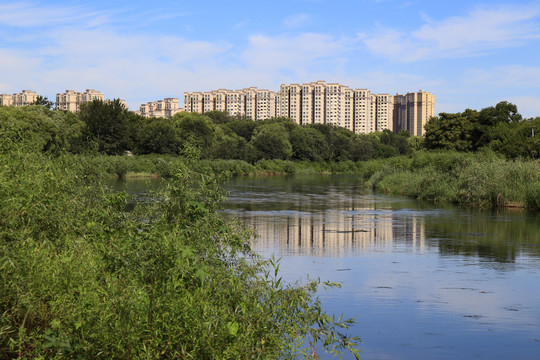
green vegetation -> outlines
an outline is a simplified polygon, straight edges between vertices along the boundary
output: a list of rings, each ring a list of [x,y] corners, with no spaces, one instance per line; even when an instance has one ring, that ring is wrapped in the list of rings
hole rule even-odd
[[[462,151],[476,151],[490,149],[510,159],[538,159],[540,155],[540,136],[533,136],[535,128],[538,132],[540,124],[540,116],[533,119],[522,119],[515,105],[502,101],[494,107],[490,107],[477,111],[468,109],[461,113],[452,114],[442,113],[428,121],[425,127],[426,132],[424,145],[426,149],[440,149]]]
[[[479,153],[463,153],[446,151],[432,152],[417,152],[413,157],[390,158],[384,161],[373,161],[365,163],[365,167],[362,176],[369,186],[380,191],[440,202],[447,202],[470,206],[491,207],[518,206],[526,206],[531,209],[538,209],[539,194],[538,187],[540,180],[540,165],[538,161],[507,160],[491,152]]]
[[[513,105],[504,102],[478,112],[470,110],[457,114],[442,114],[426,124],[426,139],[386,131],[360,136],[345,129],[321,124],[300,126],[283,117],[258,122],[235,118],[221,112],[176,114],[172,119],[146,119],[129,112],[117,101],[86,103],[78,114],[49,110],[47,99],[39,99],[39,104],[22,108],[0,107],[0,294],[0,358],[245,358],[314,357],[316,343],[337,354],[345,348],[357,356],[357,338],[348,338],[343,332],[353,321],[333,318],[321,311],[321,305],[315,296],[319,280],[291,286],[280,281],[277,261],[259,259],[248,247],[249,232],[215,214],[223,195],[217,180],[238,175],[314,173],[353,173],[376,190],[424,199],[479,206],[523,206],[540,211],[540,141],[531,134],[540,126],[540,118],[523,120]],[[148,201],[135,202],[124,193],[115,193],[99,183],[104,176],[127,176],[135,174],[157,174],[169,182],[162,192],[149,195]],[[128,150],[137,156],[124,156]]]
[[[86,358],[151,359],[158,358],[227,359],[250,358],[313,358],[313,352],[325,350],[337,355],[346,350],[358,357],[358,338],[345,335],[353,320],[332,317],[323,311],[315,293],[322,287],[337,286],[310,279],[294,285],[285,284],[279,276],[279,262],[261,259],[249,247],[250,232],[236,223],[218,216],[216,211],[224,195],[218,185],[219,178],[253,172],[257,166],[241,160],[189,160],[205,153],[207,144],[199,135],[216,133],[212,122],[207,121],[196,126],[188,125],[197,116],[180,119],[177,127],[183,157],[167,155],[118,156],[142,138],[136,118],[116,103],[93,102],[76,114],[53,111],[38,105],[22,108],[0,108],[0,295],[0,358],[32,358],[41,359]],[[112,174],[122,177],[132,173],[160,173],[169,185],[158,193],[149,194],[145,201],[136,201],[124,193],[116,193],[101,184],[102,177]],[[149,137],[137,146],[161,146]],[[169,133],[156,127],[153,132],[166,139]]]

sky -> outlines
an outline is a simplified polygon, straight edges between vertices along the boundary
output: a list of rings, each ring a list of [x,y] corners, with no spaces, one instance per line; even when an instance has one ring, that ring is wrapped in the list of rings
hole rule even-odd
[[[252,86],[277,91],[281,84],[313,82],[319,80],[341,83],[351,88],[366,88],[375,93],[408,93],[422,89],[435,94],[435,112],[461,112],[468,108],[480,110],[504,100],[516,104],[523,117],[540,117],[540,1],[410,0],[375,0],[171,1],[110,0],[74,1],[0,1],[0,93],[12,94],[25,89],[32,90],[54,101],[57,94],[69,89],[82,92],[93,89],[103,92],[106,98],[120,98],[126,100],[131,110],[138,110],[140,104],[169,97],[177,97],[183,107],[183,93],[221,89],[240,89]]]

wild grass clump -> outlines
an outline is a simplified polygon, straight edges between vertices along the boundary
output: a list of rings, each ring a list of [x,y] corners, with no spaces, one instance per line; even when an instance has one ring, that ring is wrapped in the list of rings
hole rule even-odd
[[[492,207],[515,206],[524,206],[530,192],[534,193],[534,190],[527,190],[535,183],[540,180],[540,163],[533,161],[509,161],[488,153],[473,154],[441,151],[442,152],[418,152],[411,158],[398,161],[394,159],[387,159],[377,162],[368,162],[364,165],[363,176],[371,174],[367,180],[366,185],[380,191],[440,202],[450,202],[469,206]]]
[[[280,174],[293,175],[296,171],[296,166],[294,162],[286,160],[273,159],[271,160],[260,160],[257,162],[255,164],[256,169],[260,172],[268,174]]]
[[[540,210],[540,181],[539,181],[530,185],[527,190],[525,196],[525,203],[527,208],[533,210]]]

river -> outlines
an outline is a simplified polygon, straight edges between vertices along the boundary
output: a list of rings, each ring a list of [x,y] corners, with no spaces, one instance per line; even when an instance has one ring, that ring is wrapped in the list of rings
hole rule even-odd
[[[349,330],[363,339],[360,345],[362,359],[540,359],[540,215],[522,210],[490,210],[464,209],[447,205],[440,205],[376,193],[363,187],[355,176],[310,176],[287,177],[249,177],[233,179],[224,185],[229,194],[222,213],[239,219],[248,226],[255,228],[259,236],[253,240],[253,249],[265,257],[274,255],[281,258],[282,277],[292,283],[308,276],[341,283],[342,287],[320,292],[319,296],[328,312],[356,318],[356,324]]]

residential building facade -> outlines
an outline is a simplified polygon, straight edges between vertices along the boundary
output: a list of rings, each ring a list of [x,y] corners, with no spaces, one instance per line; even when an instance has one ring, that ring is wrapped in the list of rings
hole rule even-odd
[[[427,122],[435,113],[434,108],[435,102],[434,95],[421,89],[419,92],[413,93],[408,93],[404,95],[398,94],[394,97],[394,125],[397,129],[408,131],[411,135],[418,136],[423,136],[425,132],[424,127]]]
[[[254,120],[262,120],[278,116],[276,111],[278,95],[274,92],[269,90],[257,89],[255,86],[240,90],[230,90],[222,89],[205,92],[198,92],[184,93],[184,111],[203,113],[211,111],[225,111],[234,116],[245,116]]]
[[[89,102],[96,100],[104,101],[104,94],[100,92],[93,89],[87,89],[84,93],[73,91],[75,90],[67,90],[63,93],[56,94],[56,109],[61,110],[75,112],[80,110],[80,106],[82,103]]]
[[[12,106],[19,107],[31,105],[35,103],[39,95],[39,94],[33,91],[29,90],[22,90],[22,93],[15,93],[11,95],[9,94],[0,94],[0,106]]]
[[[177,113],[184,110],[178,108],[179,100],[178,98],[166,98],[164,99],[153,102],[149,102],[145,104],[141,104],[138,114],[150,118],[155,118],[160,117],[164,118],[169,119]]]
[[[278,92],[263,90],[252,87],[241,90],[228,90],[222,89],[205,92],[184,92],[184,111],[203,113],[214,110],[225,111],[232,115],[245,116],[254,120],[260,120],[280,116],[289,118],[299,124],[330,124],[342,127],[359,134],[366,134],[387,129],[397,132],[407,130],[412,135],[423,135],[424,131],[423,127],[429,118],[434,115],[434,94],[421,90],[417,93],[407,93],[406,95],[374,94],[368,89],[353,89],[341,84],[319,81],[305,84],[282,84]]]

